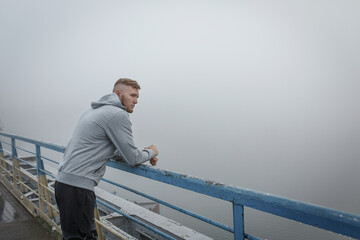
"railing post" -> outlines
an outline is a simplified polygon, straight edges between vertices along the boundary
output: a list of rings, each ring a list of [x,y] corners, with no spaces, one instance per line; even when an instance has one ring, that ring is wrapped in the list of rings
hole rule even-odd
[[[39,202],[39,206],[42,212],[44,212],[44,208],[43,193],[43,189],[42,185],[41,185],[44,173],[40,171],[40,170],[44,169],[42,160],[41,159],[41,153],[40,146],[38,145],[36,145],[36,160],[37,166],[36,164],[37,169],[38,183],[38,190]]]
[[[0,157],[3,158],[4,158],[3,150],[1,140],[0,142]],[[2,159],[1,158],[1,160],[2,160]]]
[[[237,204],[235,200],[233,203],[233,216],[234,240],[243,240],[245,239],[244,226],[244,206],[238,203]]]
[[[101,225],[97,222],[96,221],[97,220],[100,221],[100,217],[98,208],[96,203],[95,202],[94,214],[95,220],[96,218],[95,222],[96,230],[97,230],[98,238],[99,240],[103,240],[103,235],[101,227]]]
[[[4,153],[1,142],[0,140],[0,164],[1,170],[0,174],[2,178],[2,172],[3,170],[1,169],[4,169],[5,176],[8,177],[7,170],[6,172],[7,168],[7,164],[4,157],[5,157],[4,154]]]
[[[15,144],[15,138],[12,137],[11,139],[12,147],[12,158],[18,157],[17,156],[17,152]]]
[[[7,180],[8,182],[10,178],[9,170],[8,165],[8,164],[5,159],[5,155],[2,147],[1,145],[1,150],[2,148],[0,155],[2,158],[2,165],[5,173],[5,177]]]
[[[17,152],[15,144],[15,139],[12,138],[12,150],[13,168],[13,173],[15,185],[14,185],[17,190],[17,181],[18,179],[21,193],[24,193],[25,191],[25,187],[24,189],[23,182],[22,173],[20,167],[20,162],[18,158]]]
[[[19,163],[17,159],[17,153],[15,143],[15,138],[11,138],[12,157],[12,166],[13,184],[13,189],[16,190],[17,188],[17,168],[19,167]]]
[[[0,140],[0,165],[1,167],[6,169],[6,163],[4,157],[4,153],[1,142]],[[2,169],[0,173],[1,173],[2,176]],[[5,171],[4,171],[5,173],[7,172]]]
[[[36,144],[36,158],[37,166],[38,184],[39,204],[41,211],[44,212],[44,196],[45,194],[45,199],[47,203],[47,209],[49,218],[50,217],[54,217],[55,214],[51,205],[52,203],[50,195],[49,190],[44,187],[48,187],[48,185],[45,173],[40,170],[44,170],[44,166],[43,162],[41,158],[41,153],[40,146]]]

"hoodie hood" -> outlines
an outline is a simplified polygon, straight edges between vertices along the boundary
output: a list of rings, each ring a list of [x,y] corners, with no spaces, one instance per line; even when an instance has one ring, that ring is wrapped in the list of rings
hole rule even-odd
[[[102,97],[97,101],[95,101],[91,103],[91,107],[94,109],[107,105],[115,106],[120,108],[124,110],[126,110],[125,106],[122,104],[120,100],[116,94],[117,93],[111,93],[113,94],[109,94]]]

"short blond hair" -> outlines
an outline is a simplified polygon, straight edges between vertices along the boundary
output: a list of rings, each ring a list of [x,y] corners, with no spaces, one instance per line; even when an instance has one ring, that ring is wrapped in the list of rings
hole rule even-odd
[[[122,85],[130,86],[134,88],[139,90],[141,89],[138,83],[137,82],[137,81],[127,78],[121,78],[117,80],[114,85],[113,92],[115,92],[116,88],[117,90],[119,86]]]

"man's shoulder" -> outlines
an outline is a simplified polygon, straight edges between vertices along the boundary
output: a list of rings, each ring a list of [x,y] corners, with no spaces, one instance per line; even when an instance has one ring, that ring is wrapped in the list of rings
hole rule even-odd
[[[100,112],[98,113],[103,114],[108,116],[109,120],[114,119],[129,119],[129,113],[122,109],[114,106],[102,106],[103,110]]]
[[[121,119],[125,118],[129,118],[128,113],[124,110],[115,106],[107,105],[94,109],[90,109],[83,114],[82,118],[87,119],[91,119],[99,121],[104,121],[106,122],[114,118]]]
[[[92,110],[99,112],[108,112],[112,114],[126,114],[127,112],[123,109],[119,107],[111,105],[105,105],[103,106]]]

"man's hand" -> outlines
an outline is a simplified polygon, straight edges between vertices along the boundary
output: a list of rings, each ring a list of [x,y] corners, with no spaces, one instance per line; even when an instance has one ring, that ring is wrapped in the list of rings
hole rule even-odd
[[[150,164],[153,166],[155,166],[157,164],[158,158],[156,157],[159,153],[158,148],[156,146],[152,145],[149,146],[144,148],[146,149],[150,149],[154,151],[156,155],[155,157],[150,160]]]
[[[157,164],[158,159],[159,158],[155,157],[151,159],[150,162],[151,165],[154,166]]]
[[[156,146],[152,145],[149,146],[144,148],[146,149],[150,149],[154,151],[156,155],[156,157],[159,153],[158,148]]]

